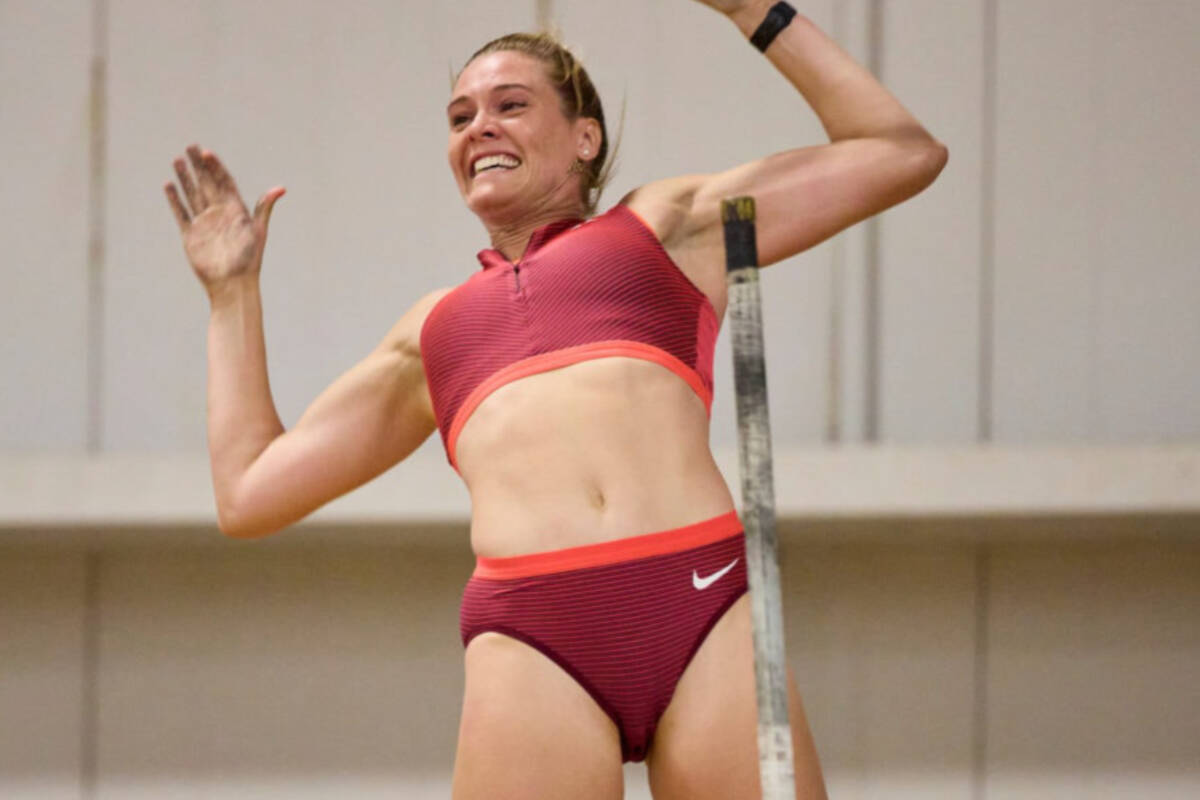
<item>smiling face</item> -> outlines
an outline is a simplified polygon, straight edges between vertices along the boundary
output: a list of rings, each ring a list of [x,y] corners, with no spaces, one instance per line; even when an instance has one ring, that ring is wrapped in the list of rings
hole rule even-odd
[[[465,67],[454,86],[453,99],[447,108],[449,126],[448,159],[467,207],[486,221],[501,223],[547,208],[575,207],[582,216],[580,175],[571,169],[577,158],[587,162],[597,155],[600,133],[597,121],[587,118],[569,119],[564,113],[559,96],[538,59],[516,51],[499,51],[480,56]]]

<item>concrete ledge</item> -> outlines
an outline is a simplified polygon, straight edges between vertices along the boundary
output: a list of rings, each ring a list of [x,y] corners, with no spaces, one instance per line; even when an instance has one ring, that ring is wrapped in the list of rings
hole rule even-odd
[[[1175,532],[1200,531],[1200,445],[1094,446],[1007,446],[794,448],[775,452],[774,463],[776,504],[781,533],[798,530],[848,533],[905,529],[940,530],[950,535],[989,520],[988,530],[1040,530],[1119,529],[1151,517]],[[126,531],[122,538],[144,536],[161,529],[215,532],[215,518],[207,458],[203,453],[186,455],[115,454],[92,457],[41,454],[0,456],[0,531],[8,541],[21,531],[42,538],[74,531]],[[393,537],[397,531],[466,529],[469,519],[469,495],[436,448],[426,447],[379,479],[331,503],[295,527],[312,531],[305,539],[322,538],[320,531],[354,528],[368,539]],[[736,498],[741,496],[736,453],[717,452],[717,460]]]
[[[834,516],[1051,515],[1154,513],[1200,513],[1200,445],[1096,446],[858,447],[786,450],[775,456],[777,503],[781,516]],[[727,477],[736,476],[736,462],[730,462],[734,472],[722,467]]]

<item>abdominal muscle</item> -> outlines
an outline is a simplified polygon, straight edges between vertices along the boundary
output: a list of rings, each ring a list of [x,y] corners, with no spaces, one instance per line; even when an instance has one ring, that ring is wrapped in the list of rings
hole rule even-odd
[[[709,421],[704,402],[679,376],[653,361],[607,356],[524,377],[495,390],[476,408],[457,438],[457,464],[472,500],[471,539],[476,555],[486,557],[507,557],[602,542],[682,527],[733,511],[734,501],[708,446]]]

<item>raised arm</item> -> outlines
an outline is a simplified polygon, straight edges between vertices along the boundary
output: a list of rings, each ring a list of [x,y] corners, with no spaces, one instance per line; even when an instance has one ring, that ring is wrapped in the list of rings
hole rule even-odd
[[[195,180],[181,158],[174,164],[187,204],[172,183],[164,187],[180,228],[189,262],[209,294],[211,309],[208,339],[208,442],[220,529],[236,538],[267,535],[297,521],[325,503],[375,477],[416,449],[436,427],[427,392],[419,350],[420,324],[443,290],[427,294],[410,309],[367,357],[322,392],[291,430],[283,429],[269,389],[258,279],[271,206],[284,192],[280,186],[266,192],[252,215],[244,207],[233,181],[214,154],[194,146],[187,149]]]
[[[783,151],[717,174],[688,176],[652,183],[630,194],[625,200],[652,223],[663,242],[704,261],[721,259],[720,200],[726,197],[747,194],[755,196],[757,211],[757,240],[761,267],[808,249],[849,226],[913,196],[931,184],[947,162],[947,150],[887,89],[806,17],[798,12],[766,48],[765,57],[790,81],[820,118],[831,143]],[[725,14],[748,40],[766,17],[775,0],[697,0]]]

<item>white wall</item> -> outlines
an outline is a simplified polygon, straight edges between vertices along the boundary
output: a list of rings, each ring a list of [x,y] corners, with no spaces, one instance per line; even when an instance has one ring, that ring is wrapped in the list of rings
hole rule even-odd
[[[213,149],[227,162],[249,204],[271,185],[284,184],[289,192],[275,207],[263,276],[266,332],[273,390],[284,423],[292,423],[325,385],[368,353],[409,305],[434,287],[457,284],[478,267],[473,254],[487,244],[480,224],[464,210],[445,162],[445,109],[451,64],[459,65],[488,34],[533,23],[530,4],[483,2],[411,4],[378,1],[339,6],[288,2],[175,4],[127,0],[112,3],[109,30],[111,145],[109,300],[106,340],[103,439],[105,449],[166,451],[204,447],[206,298],[186,262],[160,185],[174,177],[170,162],[192,141]]]
[[[360,358],[423,292],[466,279],[486,242],[482,228],[463,208],[444,162],[443,106],[451,72],[490,35],[532,26],[537,3],[526,1],[416,4],[361,1],[346,8],[288,2],[172,4],[135,0],[47,3],[12,0],[2,5],[4,142],[13,174],[1,189],[0,239],[9,278],[0,306],[4,328],[1,448],[74,450],[92,439],[104,450],[202,450],[206,300],[186,264],[161,189],[184,145],[197,140],[225,157],[249,202],[277,182],[290,189],[275,211],[263,280],[272,384],[284,421],[291,422],[326,384]],[[1198,227],[1188,224],[1200,199],[1200,169],[1189,138],[1199,112],[1190,76],[1197,71],[1200,7],[1188,0],[1134,4],[1115,2],[813,0],[802,9],[866,63],[951,147],[951,162],[936,185],[918,198],[763,274],[774,435],[783,444],[838,440],[906,443],[1196,440],[1200,427],[1192,399],[1200,390]],[[816,118],[783,79],[718,16],[683,0],[561,2],[550,4],[566,38],[590,64],[616,126],[622,101],[628,106],[619,169],[608,202],[639,183],[681,172],[717,170],[775,150],[823,140]],[[103,217],[106,254],[96,298],[88,297],[88,70],[93,50],[106,60]],[[735,429],[727,337],[718,344],[714,444],[731,445]]]
[[[1194,79],[1200,59],[1194,40],[1200,27],[1200,5],[1186,0],[1146,3],[1010,0],[997,3],[998,72],[996,130],[996,434],[1003,441],[1195,439],[1200,432],[1200,417],[1195,412],[1200,360],[1199,272],[1200,228],[1193,223],[1200,200],[1200,164],[1192,136],[1200,111]]]
[[[444,162],[444,107],[451,72],[486,38],[534,24],[534,1],[431,3],[158,3],[147,0],[3,0],[0,4],[0,140],[8,173],[0,185],[0,239],[6,291],[0,294],[0,450],[188,453],[204,448],[204,297],[185,260],[161,188],[186,143],[199,142],[225,158],[249,203],[277,182],[289,187],[275,212],[263,279],[272,386],[287,424],[333,378],[361,357],[420,294],[467,278],[486,237],[461,204]],[[1200,169],[1194,151],[1200,7],[1190,1],[812,0],[800,8],[868,65],[951,147],[951,164],[928,193],[762,274],[774,436],[779,450],[822,441],[907,443],[1194,442],[1200,433],[1194,398],[1200,393],[1199,234]],[[471,562],[463,536],[451,543],[337,544],[291,532],[279,543],[169,546],[170,530],[146,530],[145,544],[50,541],[0,546],[0,796],[19,798],[325,796],[445,797],[461,683],[456,603]],[[818,536],[784,547],[789,642],[834,797],[1190,797],[1198,793],[1200,552],[1189,537],[1158,536],[1150,515],[1135,525],[1147,536],[1090,539],[1091,525],[1052,541],[927,538],[902,546]],[[607,200],[648,179],[733,165],[776,149],[821,142],[820,126],[798,97],[726,23],[688,0],[549,3],[604,93],[613,127],[627,102],[620,168]],[[728,336],[717,352],[713,446],[732,448],[735,428]],[[94,55],[105,61],[106,148],[97,162],[90,155],[89,69]],[[106,247],[96,294],[89,294],[88,240],[99,209]],[[89,208],[89,171],[107,174],[98,208]],[[635,768],[630,797],[646,797]]]
[[[0,301],[0,448],[78,450],[85,446],[88,414],[87,347],[88,315],[88,260],[89,87],[91,3],[86,0],[51,3],[6,1],[0,4],[0,152],[4,152],[5,178],[0,184],[0,249],[4,283]]]

